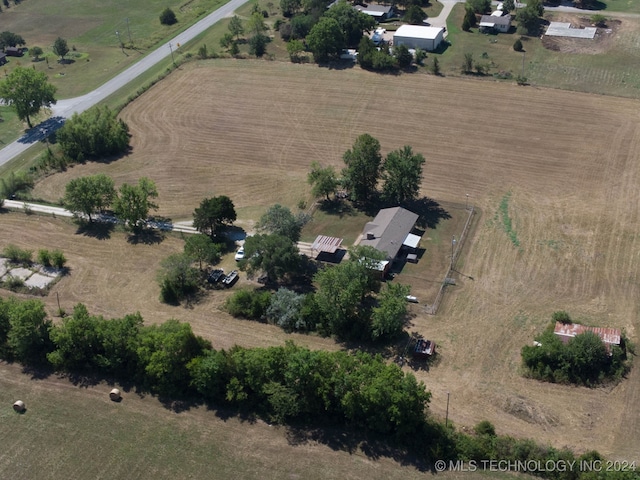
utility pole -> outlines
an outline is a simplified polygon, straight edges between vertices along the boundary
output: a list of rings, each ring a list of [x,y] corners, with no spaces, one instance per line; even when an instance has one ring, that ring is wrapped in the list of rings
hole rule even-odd
[[[446,411],[445,428],[449,427],[448,426],[448,423],[449,407],[450,392],[447,392],[447,402]]]
[[[456,241],[455,234],[452,238],[451,247],[451,259],[450,270],[453,270],[454,264],[454,249],[457,242]]]
[[[524,80],[525,74],[525,61],[526,53],[523,49],[522,69],[522,77]]]
[[[129,19],[127,16],[126,21],[127,28],[129,41],[132,46],[133,44],[130,31],[129,23]]]
[[[465,210],[468,210],[469,206],[469,194],[466,194],[466,197]]]
[[[118,39],[118,44],[119,42],[122,51],[124,54],[124,46],[121,40],[119,31],[117,31],[115,32]]]
[[[170,43],[169,42],[169,46],[171,54],[173,64],[175,65],[175,62],[172,48],[172,44]]]

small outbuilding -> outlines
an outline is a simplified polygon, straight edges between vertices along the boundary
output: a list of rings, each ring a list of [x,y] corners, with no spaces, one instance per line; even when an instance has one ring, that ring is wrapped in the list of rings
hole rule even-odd
[[[13,404],[13,408],[16,412],[20,413],[24,413],[26,410],[26,406],[24,402],[20,400],[18,400]]]
[[[393,6],[389,5],[369,4],[365,5],[354,5],[353,8],[376,19],[378,21],[384,20],[392,17],[394,13]]]
[[[120,390],[116,388],[114,388],[110,391],[109,396],[112,401],[121,401],[122,398]]]
[[[428,26],[408,25],[402,25],[395,31],[393,38],[393,42],[395,46],[404,45],[414,49],[418,48],[429,51],[433,51],[437,50],[440,44],[444,39],[444,28]]]
[[[5,54],[8,56],[12,56],[19,57],[23,56],[23,53],[21,48],[15,47],[6,47],[5,50]]]

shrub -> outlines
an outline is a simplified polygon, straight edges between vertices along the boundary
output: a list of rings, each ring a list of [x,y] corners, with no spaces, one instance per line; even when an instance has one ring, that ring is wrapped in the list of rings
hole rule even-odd
[[[239,290],[228,298],[225,304],[226,309],[232,316],[245,318],[255,320],[262,320],[270,303],[271,295],[269,292],[262,292],[254,290]]]
[[[604,15],[600,14],[595,14],[591,16],[591,21],[596,27],[605,28],[607,19]]]
[[[523,50],[522,40],[518,39],[514,42],[513,47],[513,49],[518,52],[522,52]]]
[[[32,258],[33,252],[29,250],[22,249],[12,244],[8,244],[3,250],[3,256],[9,259],[13,263],[27,265],[32,262]]]
[[[474,430],[477,435],[481,435],[496,436],[495,426],[490,422],[485,419],[477,424],[474,428]]]
[[[40,249],[37,256],[38,260],[39,263],[47,267],[51,266],[51,256],[50,252],[46,249]]]
[[[552,314],[552,320],[555,324],[555,322],[559,322],[563,324],[571,324],[572,320],[569,315],[566,311],[557,311]]]
[[[167,7],[161,14],[159,18],[160,18],[160,23],[163,25],[169,25],[169,26],[174,24],[177,23],[177,19],[175,14],[171,8]]]
[[[51,262],[56,268],[60,269],[64,268],[67,260],[66,259],[62,251],[56,249],[51,252]]]
[[[15,291],[23,287],[24,287],[24,282],[21,278],[12,276],[13,275],[8,275],[5,281],[5,284],[6,288],[12,291]]]

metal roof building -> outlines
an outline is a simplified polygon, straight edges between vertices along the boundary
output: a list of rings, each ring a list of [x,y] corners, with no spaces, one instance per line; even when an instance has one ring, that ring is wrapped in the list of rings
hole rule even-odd
[[[411,25],[402,25],[395,32],[393,38],[394,46],[405,45],[409,48],[419,48],[430,51],[438,50],[437,49],[444,38],[444,29],[439,27]]]

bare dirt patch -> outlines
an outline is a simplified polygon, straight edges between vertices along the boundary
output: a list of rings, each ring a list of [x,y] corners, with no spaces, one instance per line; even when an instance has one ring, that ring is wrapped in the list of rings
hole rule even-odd
[[[542,45],[546,48],[550,50],[568,54],[585,54],[590,55],[603,54],[613,49],[621,31],[627,28],[624,24],[624,20],[615,20],[611,19],[606,21],[606,28],[598,27],[594,39],[571,38],[555,37],[543,35],[542,40]],[[582,28],[595,26],[588,17],[559,13],[555,13],[547,16],[547,19],[553,22],[558,22],[571,23],[571,28]]]

